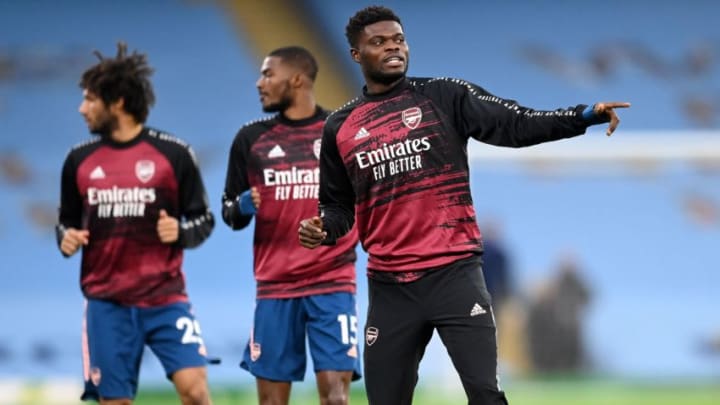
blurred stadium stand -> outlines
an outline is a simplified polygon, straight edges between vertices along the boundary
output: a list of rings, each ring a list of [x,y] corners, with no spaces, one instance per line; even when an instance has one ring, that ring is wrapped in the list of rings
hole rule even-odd
[[[383,2],[401,15],[411,50],[410,75],[460,77],[480,84],[493,93],[541,109],[602,101],[631,101],[634,107],[621,113],[622,124],[609,140],[598,127],[582,138],[521,150],[503,150],[473,143],[470,148],[474,199],[479,216],[500,222],[513,257],[519,304],[530,302],[537,286],[550,277],[567,251],[575,257],[594,294],[583,319],[590,367],[596,373],[647,378],[687,377],[714,378],[720,376],[720,363],[698,347],[720,332],[720,258],[720,47],[719,4],[711,1],[693,1],[691,7],[675,2],[609,0],[598,8],[570,2],[458,1],[443,3],[396,0]],[[0,250],[2,254],[0,295],[0,379],[80,376],[79,342],[82,301],[78,286],[78,257],[65,261],[57,251],[52,230],[58,200],[60,169],[68,148],[90,136],[77,110],[82,95],[76,83],[82,70],[94,61],[91,50],[112,53],[118,39],[149,55],[158,99],[148,123],[186,138],[197,151],[214,211],[219,214],[228,148],[239,126],[261,115],[254,85],[261,56],[275,43],[259,43],[255,33],[237,25],[244,9],[223,1],[156,0],[151,2],[0,0]],[[206,245],[185,254],[189,291],[211,351],[225,361],[210,371],[211,381],[250,382],[249,375],[236,367],[250,328],[254,294],[251,264],[251,232],[233,233],[220,223]],[[287,45],[299,38],[315,37],[306,46],[329,54],[336,80],[346,80],[357,95],[360,73],[349,61],[343,30],[349,16],[365,3],[314,0],[300,3],[308,36],[288,34]],[[434,340],[423,364],[421,379],[458,384],[442,347]],[[162,372],[155,358],[148,358],[143,378],[163,382]],[[507,375],[529,369],[514,353],[502,365]],[[365,256],[361,254],[359,274],[361,313],[366,309],[364,274]],[[320,77],[331,68],[320,65]],[[328,96],[324,105],[336,107]]]

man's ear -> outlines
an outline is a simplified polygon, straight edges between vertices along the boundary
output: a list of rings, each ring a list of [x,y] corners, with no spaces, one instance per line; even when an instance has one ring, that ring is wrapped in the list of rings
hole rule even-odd
[[[303,74],[300,72],[296,72],[290,77],[289,82],[291,86],[297,88],[297,87],[301,87],[303,83]]]
[[[109,103],[109,110],[112,112],[116,113],[124,111],[124,98],[120,97],[117,101]]]
[[[351,48],[350,51],[351,57],[355,63],[360,63],[360,59],[359,50],[355,48]]]

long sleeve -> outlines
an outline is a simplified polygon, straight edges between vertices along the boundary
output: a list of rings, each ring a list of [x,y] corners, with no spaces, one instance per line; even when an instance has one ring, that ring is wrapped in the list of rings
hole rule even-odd
[[[56,226],[56,237],[58,248],[60,247],[64,233],[67,228],[73,228],[80,229],[82,221],[82,200],[78,190],[75,176],[76,172],[76,165],[74,161],[72,153],[69,153],[63,165],[61,177],[61,184],[59,214],[58,222]],[[63,253],[64,256],[68,256]]]
[[[214,227],[214,217],[209,208],[207,194],[192,150],[188,147],[187,151],[180,163],[180,176],[179,180],[180,188],[180,211],[182,216],[179,241],[177,242],[184,248],[192,248],[198,246],[209,237]]]
[[[236,135],[229,153],[225,187],[222,197],[222,216],[223,220],[228,226],[234,230],[242,229],[248,226],[254,216],[251,215],[242,215],[238,207],[239,203],[238,199],[239,195],[250,188],[249,183],[246,163],[249,155],[249,146],[242,130]]]
[[[588,121],[582,117],[582,112],[586,106],[582,104],[564,109],[557,109],[550,111],[541,111],[522,106],[515,101],[496,97],[477,85],[457,79],[442,79],[437,86],[429,86],[428,91],[442,93],[435,96],[442,101],[440,105],[450,116],[459,132],[464,135],[492,145],[508,147],[523,147],[576,136],[585,133],[586,127],[606,121],[602,119]]]
[[[323,221],[324,229],[328,234],[325,244],[330,244],[347,233],[352,227],[354,223],[354,212],[355,194],[344,164],[337,148],[336,139],[336,132],[330,120],[326,122],[323,133],[320,156],[320,185],[319,194],[320,214]]]

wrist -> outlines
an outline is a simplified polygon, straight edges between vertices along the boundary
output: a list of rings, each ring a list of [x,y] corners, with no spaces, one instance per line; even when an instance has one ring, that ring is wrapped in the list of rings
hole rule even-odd
[[[241,194],[238,198],[238,209],[241,215],[249,216],[256,214],[256,208],[252,200],[251,191],[247,190]]]

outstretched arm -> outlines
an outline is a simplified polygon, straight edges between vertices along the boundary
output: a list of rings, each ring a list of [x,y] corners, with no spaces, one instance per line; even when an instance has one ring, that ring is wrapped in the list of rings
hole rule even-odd
[[[472,83],[459,80],[439,80],[425,86],[424,92],[438,103],[439,107],[452,119],[459,134],[493,145],[507,147],[523,147],[582,135],[588,127],[609,122],[608,134],[612,133],[620,122],[614,108],[627,108],[631,104],[623,102],[602,102],[589,106],[584,104],[552,110],[537,110],[523,106],[513,100],[500,98]]]

